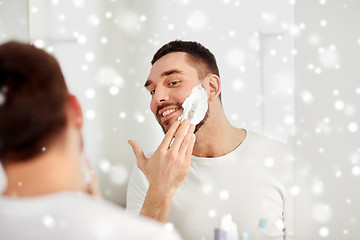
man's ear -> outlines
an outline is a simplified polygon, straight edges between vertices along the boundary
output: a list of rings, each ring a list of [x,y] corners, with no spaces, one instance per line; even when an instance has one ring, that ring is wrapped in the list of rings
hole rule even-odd
[[[68,120],[72,123],[74,123],[77,128],[81,129],[83,125],[83,117],[81,107],[79,102],[75,96],[70,94],[68,97],[68,115],[70,119]]]
[[[218,98],[221,92],[221,81],[219,77],[215,74],[210,74],[206,77],[208,81],[209,93],[209,101],[211,101],[214,99]]]

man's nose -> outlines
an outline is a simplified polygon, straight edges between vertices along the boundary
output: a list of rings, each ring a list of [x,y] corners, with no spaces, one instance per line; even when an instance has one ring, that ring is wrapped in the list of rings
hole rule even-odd
[[[162,88],[158,88],[157,90],[156,88],[154,95],[153,94],[153,99],[157,105],[158,104],[168,101],[166,100],[169,100],[169,98],[168,94],[166,90]]]

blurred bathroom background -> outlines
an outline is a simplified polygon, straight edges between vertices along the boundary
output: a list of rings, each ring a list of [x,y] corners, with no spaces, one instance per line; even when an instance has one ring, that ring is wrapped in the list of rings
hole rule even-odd
[[[85,120],[84,131],[85,153],[98,175],[104,197],[122,206],[126,206],[126,191],[130,168],[137,162],[126,140],[133,139],[139,142],[145,152],[150,152],[156,149],[163,137],[163,132],[149,109],[150,96],[143,86],[151,67],[150,62],[155,51],[169,41],[177,39],[198,41],[211,50],[217,58],[222,82],[223,107],[232,124],[293,145],[295,182],[290,191],[294,199],[295,239],[332,239],[360,239],[360,64],[360,0],[148,0],[0,0],[0,43],[12,40],[26,41],[53,54],[59,61],[71,92],[77,96],[82,106]],[[6,185],[4,174],[0,172],[0,190]]]

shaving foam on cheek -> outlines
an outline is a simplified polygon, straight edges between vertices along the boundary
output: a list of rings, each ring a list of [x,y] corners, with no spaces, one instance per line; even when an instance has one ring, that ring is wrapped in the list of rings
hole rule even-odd
[[[182,105],[183,109],[183,114],[177,120],[181,121],[185,119],[189,119],[191,124],[192,123],[196,125],[201,122],[204,118],[208,109],[208,97],[206,92],[204,88],[199,84],[193,88],[191,93],[185,100]]]

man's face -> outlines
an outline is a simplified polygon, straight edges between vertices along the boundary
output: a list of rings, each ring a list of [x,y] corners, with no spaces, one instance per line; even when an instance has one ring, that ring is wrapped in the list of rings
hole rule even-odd
[[[165,133],[169,129],[174,122],[179,118],[183,112],[183,110],[181,106],[184,101],[189,95],[194,87],[200,83],[197,71],[194,67],[190,66],[186,59],[186,53],[182,52],[175,52],[166,55],[157,60],[152,67],[145,86],[150,93],[152,97],[150,105],[151,110],[162,127]]]

